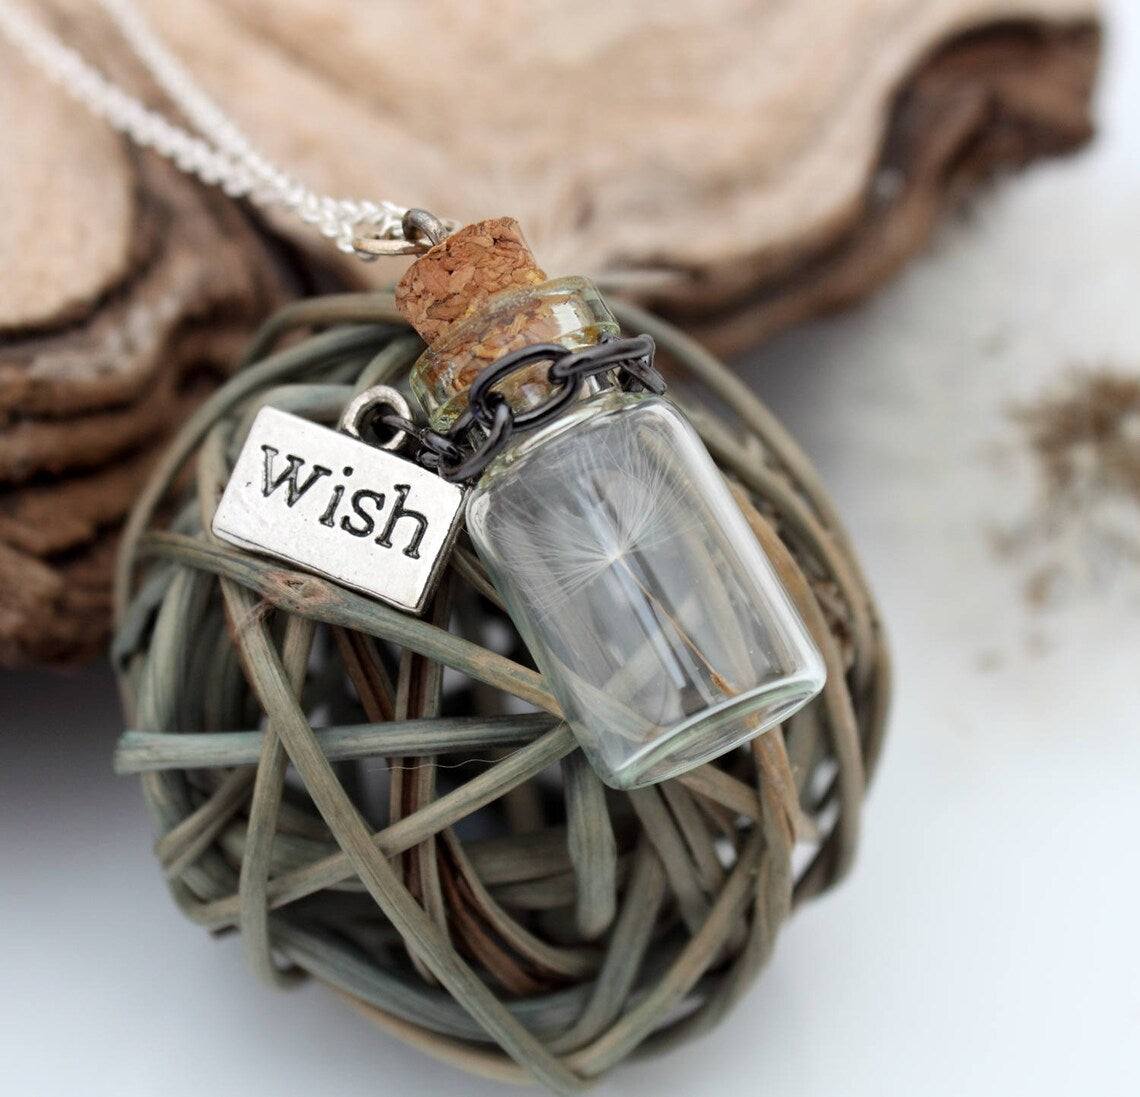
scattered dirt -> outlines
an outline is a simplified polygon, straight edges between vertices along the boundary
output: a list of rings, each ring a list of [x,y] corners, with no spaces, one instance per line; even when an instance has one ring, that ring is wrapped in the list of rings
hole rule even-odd
[[[1022,425],[1044,473],[1049,493],[1056,498],[1068,498],[1072,493],[1128,496],[1140,506],[1140,377],[1102,370],[1075,375],[1062,390],[1014,410],[1013,417]]]
[[[1140,374],[1106,368],[1077,370],[1058,387],[1010,411],[1029,447],[1041,485],[1041,497],[1027,518],[994,534],[997,550],[1031,566],[1023,591],[1029,606],[1042,609],[1090,586],[1115,588],[1123,577],[1140,586]]]

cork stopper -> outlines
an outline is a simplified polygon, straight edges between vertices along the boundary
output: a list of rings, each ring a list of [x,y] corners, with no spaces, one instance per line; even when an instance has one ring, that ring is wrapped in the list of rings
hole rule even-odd
[[[396,287],[396,307],[429,345],[410,372],[410,386],[433,429],[448,430],[466,408],[469,388],[488,366],[522,347],[553,342],[572,350],[594,344],[607,333],[617,334],[618,325],[594,285],[579,276],[550,281],[537,265],[517,222],[506,216],[466,226],[440,242],[414,262]],[[512,373],[495,388],[518,413],[542,403],[551,393],[548,363],[539,363]]]
[[[412,264],[396,287],[395,300],[397,308],[430,347],[444,341],[453,327],[480,309],[492,295],[508,290],[521,290],[544,282],[547,276],[537,265],[516,221],[508,216],[469,224],[437,244]]]

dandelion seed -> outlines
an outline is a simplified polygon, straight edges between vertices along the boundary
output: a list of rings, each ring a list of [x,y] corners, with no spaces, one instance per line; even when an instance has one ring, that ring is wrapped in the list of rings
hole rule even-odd
[[[552,613],[616,566],[636,564],[637,559],[658,551],[693,527],[682,485],[677,484],[653,447],[624,435],[604,437],[592,448],[573,447],[560,461],[570,492],[553,494],[522,490],[500,501],[503,521],[526,532],[511,545],[511,566],[529,577],[528,600],[545,612]]]

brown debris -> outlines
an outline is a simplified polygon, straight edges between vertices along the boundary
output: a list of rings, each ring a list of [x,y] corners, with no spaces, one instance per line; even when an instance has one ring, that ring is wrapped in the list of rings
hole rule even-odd
[[[1039,501],[1023,518],[993,534],[995,552],[1028,568],[1022,591],[1025,604],[1033,610],[1044,610],[1089,587],[1113,590],[1119,577],[1134,576],[1140,557],[1140,375],[1103,368],[1074,373],[1066,384],[1014,409],[1011,416],[1023,431],[1043,487]]]
[[[1051,498],[1068,497],[1072,492],[1124,496],[1140,504],[1140,376],[1102,370],[1075,375],[1065,391],[1048,394],[1036,402],[1016,409],[1013,416],[1022,426],[1037,457]]]

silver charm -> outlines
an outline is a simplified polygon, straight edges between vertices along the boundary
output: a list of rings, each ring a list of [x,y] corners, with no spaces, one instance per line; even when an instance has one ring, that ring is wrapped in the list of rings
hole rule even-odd
[[[254,420],[212,521],[212,532],[225,542],[298,565],[415,615],[424,610],[459,527],[465,491],[393,452],[405,438],[400,433],[384,443],[370,444],[362,439],[366,417],[380,405],[392,407],[407,419],[407,405],[396,391],[379,385],[358,396],[347,409],[339,432],[271,407],[262,408]]]

